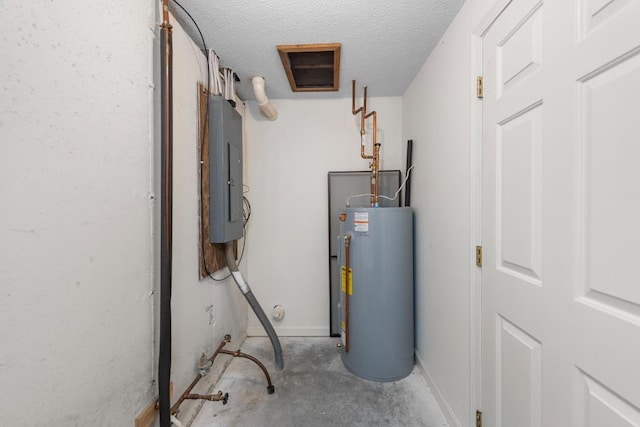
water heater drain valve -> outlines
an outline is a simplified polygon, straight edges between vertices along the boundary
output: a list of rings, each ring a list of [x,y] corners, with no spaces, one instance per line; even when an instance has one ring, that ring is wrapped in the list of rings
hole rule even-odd
[[[284,318],[285,312],[284,307],[281,305],[276,305],[273,307],[272,314],[272,318],[275,320],[279,321],[283,319]]]

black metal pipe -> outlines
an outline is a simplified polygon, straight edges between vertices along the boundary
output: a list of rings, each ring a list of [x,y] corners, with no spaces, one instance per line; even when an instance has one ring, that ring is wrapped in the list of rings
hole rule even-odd
[[[171,302],[172,280],[172,197],[173,192],[172,171],[173,121],[172,88],[172,28],[169,22],[168,7],[168,0],[163,0],[163,22],[161,26],[161,169],[161,251],[160,286],[160,319],[158,377],[160,427],[170,427],[171,423],[170,398],[171,347]]]
[[[407,140],[407,152],[406,165],[405,176],[410,173],[409,169],[411,168],[412,164],[412,154],[413,140]],[[410,207],[411,185],[411,175],[407,179],[405,187],[405,196],[404,207]]]
[[[233,248],[233,242],[227,242],[225,248],[225,254],[227,265],[231,273],[233,278],[256,315],[266,332],[270,340],[274,350],[275,364],[276,369],[280,371],[284,368],[284,364],[281,346],[277,335],[273,327],[251,290],[248,284],[238,269]]]

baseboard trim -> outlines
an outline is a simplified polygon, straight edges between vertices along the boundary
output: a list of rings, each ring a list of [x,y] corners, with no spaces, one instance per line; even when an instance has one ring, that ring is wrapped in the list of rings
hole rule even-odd
[[[281,337],[329,337],[330,333],[329,327],[280,327],[274,326],[277,335]],[[266,333],[261,325],[255,326],[247,326],[247,337],[258,337],[267,336]]]
[[[417,351],[415,353],[416,360],[426,381],[434,396],[449,425],[453,427],[462,427],[462,424],[447,401],[439,388],[426,368],[423,359]]]

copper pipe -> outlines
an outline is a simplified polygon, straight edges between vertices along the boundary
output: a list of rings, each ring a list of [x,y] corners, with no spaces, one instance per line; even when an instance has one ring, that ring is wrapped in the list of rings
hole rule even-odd
[[[373,153],[371,157],[373,161],[371,164],[373,182],[372,183],[372,192],[371,205],[374,207],[378,207],[379,203],[380,181],[379,176],[379,172],[381,168],[380,155],[380,149],[381,145],[377,139],[377,111],[373,111],[365,114],[365,119],[373,116],[372,125],[373,127],[372,132],[373,138],[372,136]]]
[[[230,355],[237,357],[245,358],[254,362],[263,372],[267,380],[269,393],[270,394],[272,393],[274,388],[269,374],[265,366],[256,358],[250,355],[243,353],[240,350],[234,351],[225,350],[221,349],[218,353]]]
[[[380,170],[380,158],[379,153],[380,149],[380,145],[381,144],[377,143],[374,149],[374,160],[373,173],[374,187],[375,187],[373,192],[374,196],[373,201],[373,206],[378,208],[379,204],[380,182],[379,172]]]
[[[355,90],[356,92],[355,85],[355,80],[352,80],[352,114],[355,115],[363,110],[363,108],[361,107],[356,110],[355,107]]]
[[[171,365],[171,302],[172,280],[172,213],[173,191],[172,173],[173,167],[172,157],[173,137],[172,69],[172,27],[169,21],[169,11],[168,0],[163,0],[162,4],[163,12],[163,21],[160,27],[161,91],[161,226],[160,253],[161,263],[160,270],[160,333],[158,363],[158,378],[159,410],[160,426],[165,427],[170,426],[171,407],[170,387]]]
[[[171,408],[171,414],[174,415],[178,413],[181,405],[188,397],[193,389],[204,375],[199,372],[195,378],[176,402]]]
[[[369,118],[369,117],[373,116],[373,141],[374,147],[377,143],[377,128],[376,130],[377,122],[377,111],[373,111],[365,115],[365,118]]]
[[[355,80],[352,80],[352,114],[355,115],[360,112],[360,123],[361,145],[361,157],[364,159],[371,159],[374,157],[365,154],[365,139],[366,127],[365,123],[366,109],[367,87],[364,87],[364,91],[363,106],[355,110]]]
[[[376,183],[375,170],[376,167],[375,160],[369,164],[372,171],[370,181],[370,203],[371,207],[375,207],[376,195]]]
[[[361,157],[364,159],[374,159],[373,155],[365,155],[365,145],[366,123],[366,119],[371,114],[367,114],[366,108],[367,102],[367,86],[365,86],[364,91],[363,104],[361,116]],[[375,138],[375,133],[374,136]]]
[[[379,157],[380,145],[377,141],[377,111],[372,111],[365,116],[366,118],[373,117],[373,155],[370,157],[374,160],[371,164],[372,174],[372,178],[371,205],[377,208],[379,201],[379,181],[380,159]]]
[[[373,155],[366,155],[365,152],[365,145],[363,144],[361,144],[361,157],[364,159],[372,159],[374,158]],[[364,138],[364,135],[363,136]]]
[[[345,352],[349,352],[349,341],[350,337],[349,330],[349,306],[350,276],[349,272],[350,266],[350,245],[351,235],[347,234],[344,239],[345,239],[345,348]]]
[[[365,126],[366,104],[366,95],[367,87],[364,88],[364,105],[356,110],[355,105],[356,92],[355,85],[356,81],[352,79],[352,114],[355,115],[360,113],[360,124],[361,146],[361,157],[365,159],[372,158],[371,156],[365,156]]]
[[[190,395],[192,390],[203,377],[203,373],[198,373],[194,380],[192,382],[187,388],[176,402],[171,408],[171,414],[174,415],[178,413],[180,405],[185,401],[183,400],[189,399],[188,395]],[[228,341],[229,343],[231,339],[230,335],[225,335],[224,340],[221,342],[211,358],[208,359],[212,363],[217,355],[221,352],[222,348]]]
[[[366,130],[366,126],[365,121],[367,113],[367,86],[364,86],[363,103],[362,111],[361,116],[361,134],[365,136]],[[364,145],[364,140],[363,143]]]
[[[357,109],[355,107],[355,80],[352,80],[352,114],[356,114],[360,113],[361,117],[360,129],[361,139],[361,158],[372,160],[370,165],[371,173],[370,194],[371,192],[370,202],[372,207],[377,207],[379,204],[379,194],[380,188],[379,181],[380,159],[379,154],[381,145],[377,140],[377,115],[376,111],[367,112],[367,87],[364,88],[363,106]],[[372,139],[373,151],[372,155],[366,154],[365,142],[366,126],[365,122],[368,117],[373,117],[373,135]]]
[[[162,26],[168,25],[169,23],[169,6],[168,8],[169,1],[167,0],[163,0],[162,4],[163,14],[163,21]],[[171,28],[170,24],[168,28]]]
[[[229,397],[228,393],[222,393],[222,391],[218,391],[218,393],[214,394],[205,394],[207,395],[199,394],[188,394],[185,399],[197,400],[220,401],[222,401],[225,406]]]
[[[170,409],[170,414],[174,415],[178,413],[183,402],[188,399],[202,399],[212,401],[222,401],[225,405],[229,395],[226,392],[223,396],[221,391],[216,395],[206,394],[208,395],[194,394],[190,393],[193,389],[204,376],[206,374],[199,372],[191,383],[176,402]],[[271,379],[265,367],[257,358],[239,351],[231,351],[223,349],[226,344],[231,341],[231,336],[227,334],[217,348],[212,356],[208,359],[212,365],[216,357],[220,354],[224,354],[231,355],[235,357],[242,357],[251,360],[261,368],[267,378],[268,386],[267,388],[270,395],[274,392],[274,387],[271,381]]]
[[[214,353],[209,359],[209,360],[213,365],[214,360],[217,356],[222,350],[225,345],[231,341],[231,336],[228,334],[226,334],[223,340],[219,345]]]

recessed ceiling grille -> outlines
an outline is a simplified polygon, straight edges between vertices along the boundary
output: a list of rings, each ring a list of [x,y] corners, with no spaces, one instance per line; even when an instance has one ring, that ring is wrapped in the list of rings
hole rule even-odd
[[[339,91],[340,43],[332,43],[330,44],[278,45],[277,48],[291,87],[293,92]]]

